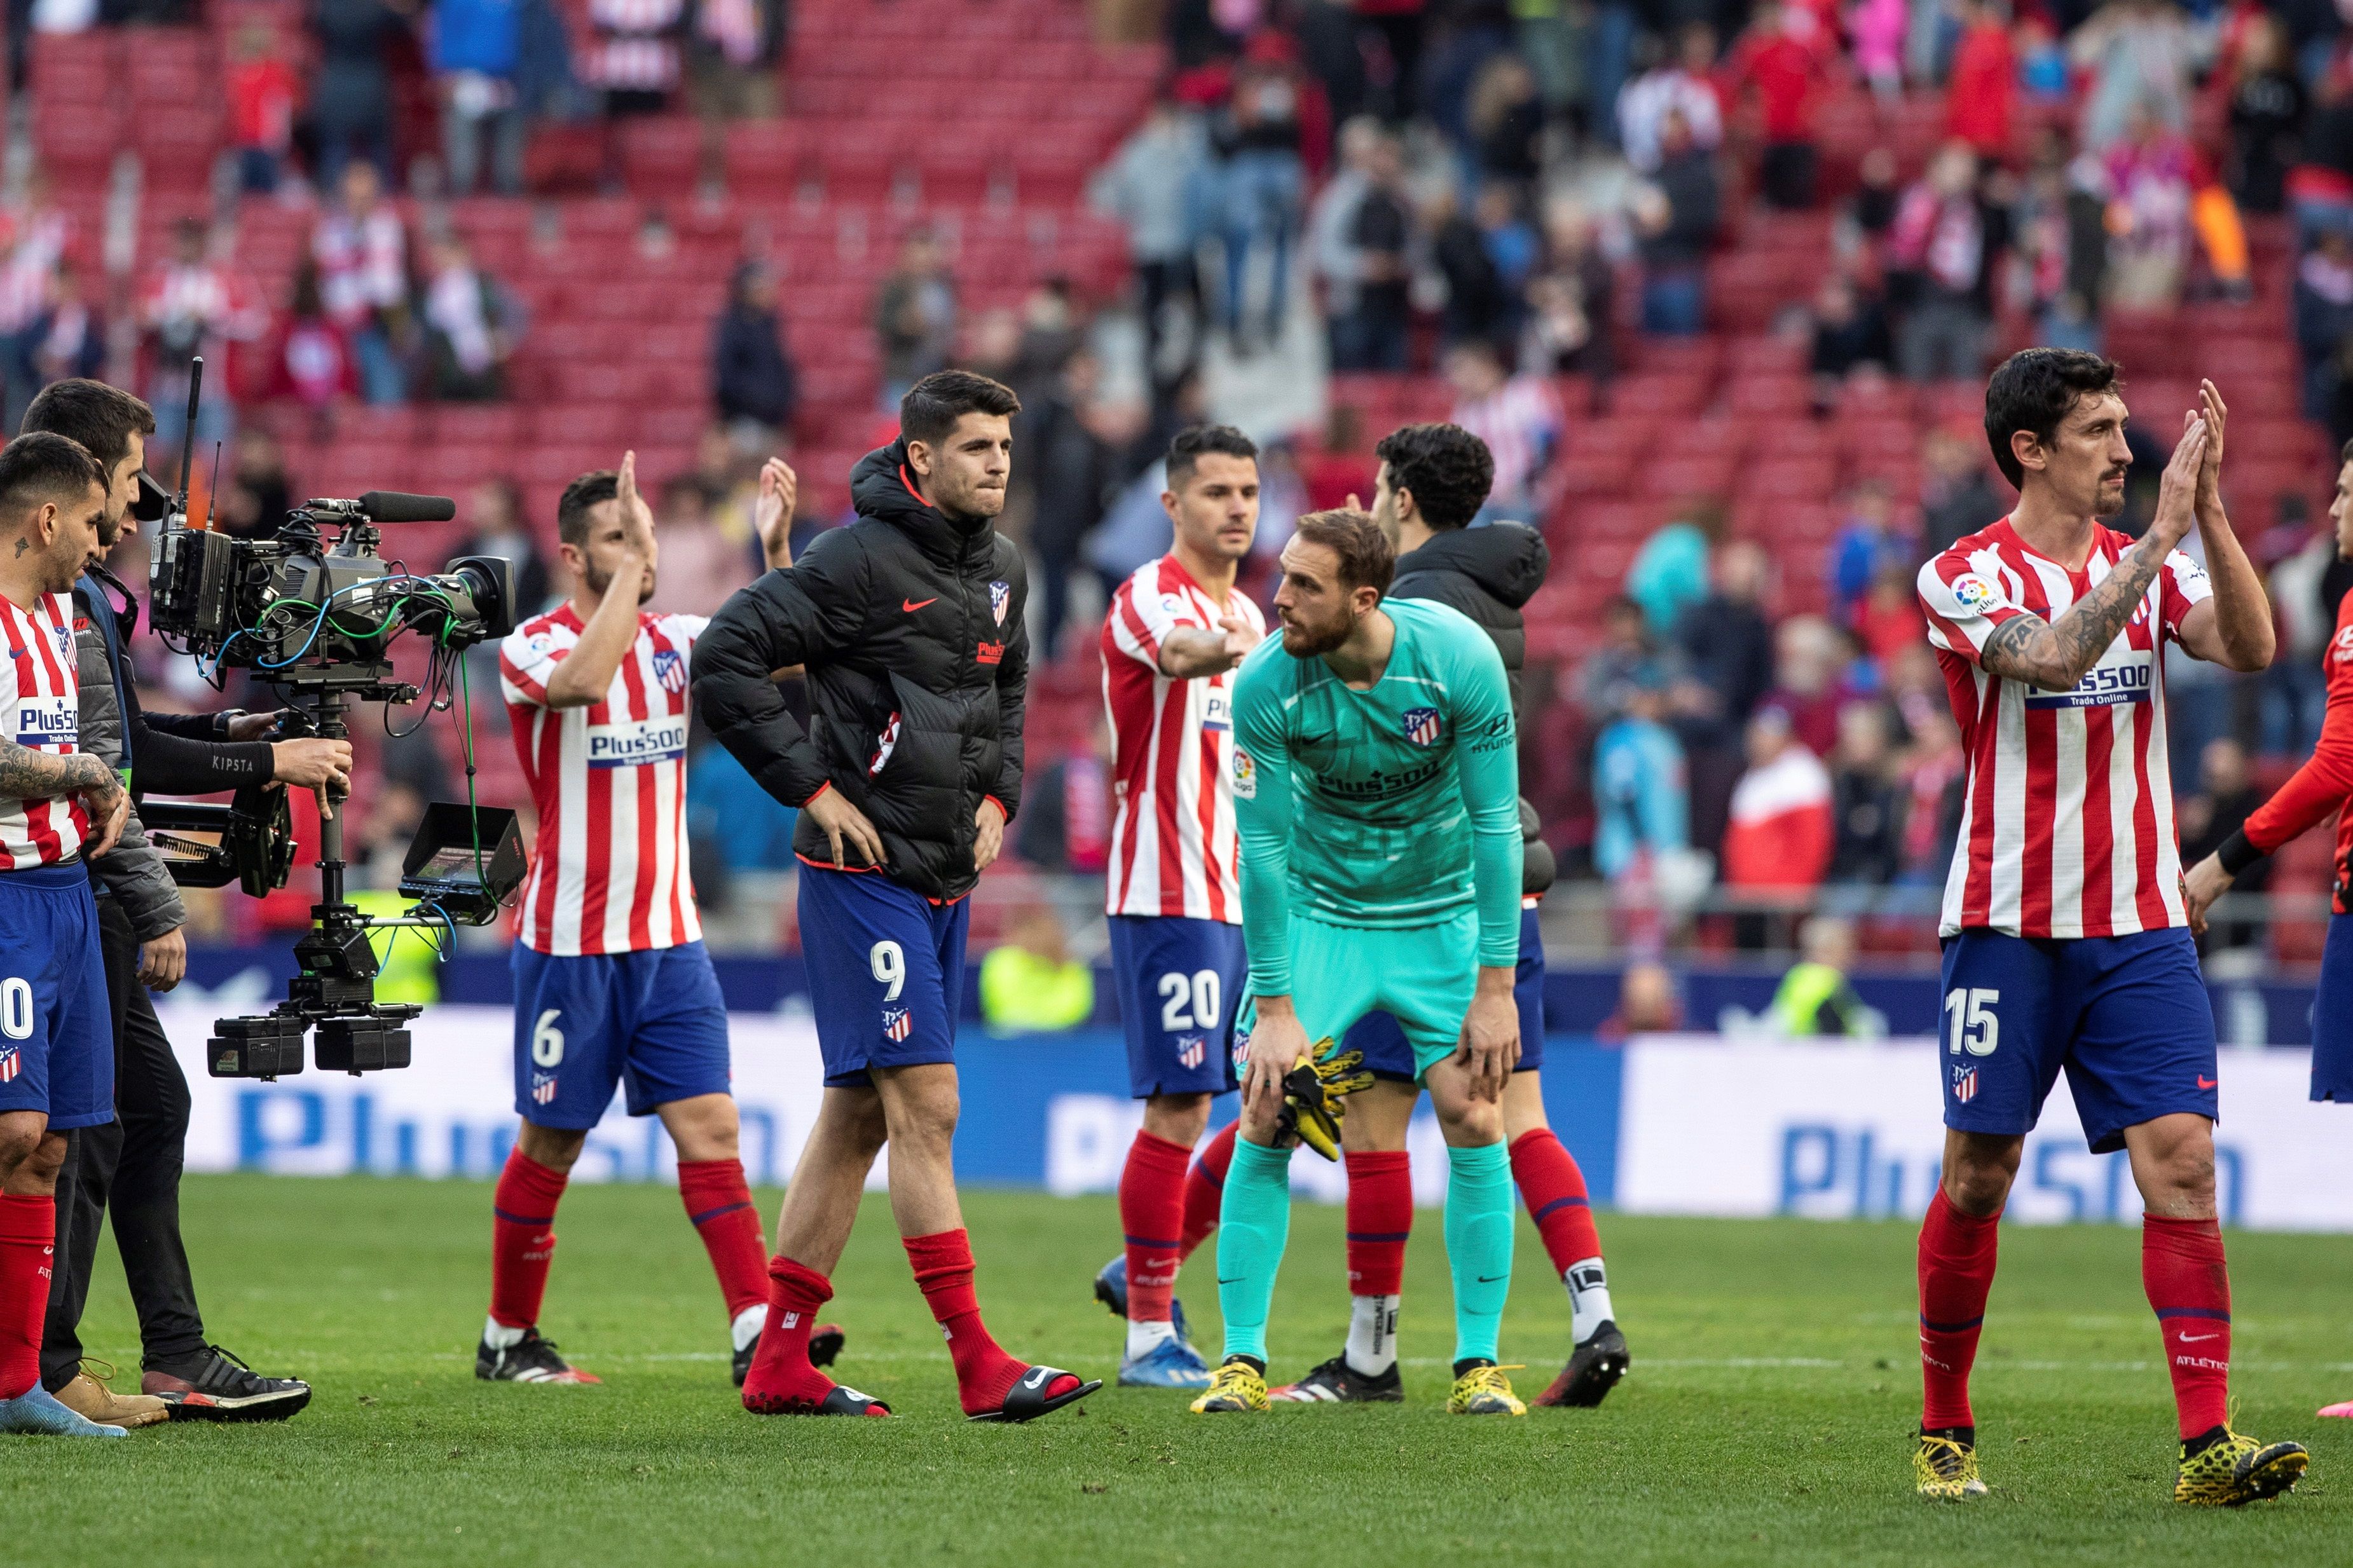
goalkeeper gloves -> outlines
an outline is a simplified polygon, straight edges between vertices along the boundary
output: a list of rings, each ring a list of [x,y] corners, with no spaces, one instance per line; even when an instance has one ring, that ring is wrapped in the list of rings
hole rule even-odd
[[[1283,1135],[1293,1136],[1328,1161],[1339,1159],[1341,1123],[1345,1114],[1344,1098],[1371,1086],[1373,1073],[1361,1069],[1362,1051],[1338,1052],[1330,1036],[1317,1041],[1283,1079],[1284,1108],[1278,1117],[1278,1146]]]

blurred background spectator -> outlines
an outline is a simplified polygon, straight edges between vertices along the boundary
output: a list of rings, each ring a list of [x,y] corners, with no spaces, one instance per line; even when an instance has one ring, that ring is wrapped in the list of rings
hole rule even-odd
[[[798,398],[798,375],[786,346],[774,273],[763,263],[748,261],[735,268],[727,306],[714,325],[712,348],[713,405],[722,420],[748,424],[769,438],[789,426]]]

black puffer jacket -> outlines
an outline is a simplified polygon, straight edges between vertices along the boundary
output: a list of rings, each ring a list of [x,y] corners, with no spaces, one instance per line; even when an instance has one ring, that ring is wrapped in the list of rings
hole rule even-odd
[[[1525,736],[1520,721],[1526,637],[1522,609],[1541,587],[1549,563],[1548,551],[1539,532],[1525,524],[1506,521],[1485,527],[1439,531],[1421,547],[1398,559],[1390,596],[1442,603],[1468,616],[1487,633],[1495,645],[1507,673],[1515,726]],[[1528,801],[1520,801],[1524,843],[1524,895],[1539,895],[1551,886],[1556,873],[1552,852],[1538,836],[1539,820]]]
[[[995,797],[1009,819],[1018,808],[1027,662],[1026,577],[1019,551],[987,523],[958,525],[919,499],[906,479],[903,442],[869,453],[851,475],[856,521],[819,535],[792,569],[769,573],[730,598],[695,644],[691,664],[694,696],[711,730],[773,796],[797,806],[829,784],[864,813],[880,831],[892,879],[934,900],[960,898],[976,884],[974,816],[984,797]],[[788,710],[770,672],[805,665],[812,719],[806,731]],[[830,864],[827,836],[804,814],[795,834],[797,853]]]

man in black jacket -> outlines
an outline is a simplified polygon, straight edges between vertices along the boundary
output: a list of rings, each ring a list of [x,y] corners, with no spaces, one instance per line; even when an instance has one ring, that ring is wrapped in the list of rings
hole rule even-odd
[[[190,1111],[189,1089],[147,993],[171,990],[185,972],[184,911],[157,856],[132,831],[92,868],[116,1062],[117,1121],[75,1132],[58,1181],[55,1265],[41,1352],[42,1384],[83,1415],[129,1426],[174,1419],[280,1420],[301,1409],[311,1393],[306,1383],[259,1376],[207,1342],[179,1227],[178,1196]],[[315,739],[268,742],[275,715],[145,716],[138,707],[125,645],[136,620],[136,600],[96,562],[75,588],[81,744],[129,775],[133,793],[206,794],[268,779],[303,787],[349,782],[349,742]],[[142,494],[145,438],[155,424],[146,403],[100,382],[75,379],[52,384],[29,406],[23,428],[67,435],[90,450],[109,476],[109,492],[98,530],[102,552],[137,526],[131,510]],[[78,1329],[92,1271],[101,1219],[109,1211],[142,1332],[142,1395],[118,1395],[83,1371]]]
[[[779,1215],[767,1324],[742,1394],[755,1413],[889,1415],[888,1407],[818,1373],[807,1354],[812,1314],[826,1301],[871,1161],[888,1140],[892,1208],[918,1281],[947,1338],[967,1416],[1018,1422],[1060,1408],[1101,1386],[1052,1367],[1027,1366],[999,1350],[981,1322],[949,1156],[959,1101],[952,1049],[962,994],[969,892],[1001,848],[1005,826],[1020,804],[1028,587],[1019,551],[992,526],[1004,503],[1018,400],[1008,387],[967,372],[925,375],[902,400],[902,438],[861,459],[851,476],[856,521],[818,536],[798,562],[735,594],[692,650],[693,693],[712,732],[773,796],[797,808],[798,912],[828,1089]],[[771,674],[795,666],[806,672],[811,717],[807,730],[790,714]]]
[[[1508,675],[1516,723],[1526,640],[1522,609],[1543,584],[1549,554],[1538,531],[1514,521],[1468,527],[1487,500],[1493,475],[1493,457],[1482,439],[1453,424],[1402,426],[1381,440],[1373,515],[1398,552],[1390,596],[1441,603],[1473,619],[1494,641]],[[1626,1345],[1614,1322],[1600,1247],[1581,1170],[1549,1126],[1542,1092],[1544,955],[1536,907],[1556,871],[1534,810],[1524,798],[1520,806],[1525,844],[1521,952],[1514,988],[1521,1016],[1519,1059],[1504,1095],[1505,1132],[1514,1180],[1572,1300],[1573,1354],[1538,1405],[1598,1405],[1628,1368]],[[1409,1121],[1419,1096],[1412,1051],[1393,1018],[1375,1013],[1351,1029],[1342,1048],[1361,1049],[1377,1082],[1354,1099],[1343,1130],[1348,1166],[1352,1323],[1346,1348],[1282,1394],[1310,1402],[1400,1398],[1394,1339],[1403,1234],[1411,1226],[1410,1176],[1404,1161]]]

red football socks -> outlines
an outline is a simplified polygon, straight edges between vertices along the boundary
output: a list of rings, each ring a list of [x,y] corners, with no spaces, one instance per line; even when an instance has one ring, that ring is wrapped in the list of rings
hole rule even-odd
[[[1190,1152],[1187,1147],[1139,1129],[1127,1157],[1119,1189],[1119,1205],[1126,1253],[1129,1321],[1157,1323],[1170,1321],[1173,1289],[1182,1255],[1180,1250],[1187,1195],[1186,1187]]]
[[[983,1325],[973,1284],[974,1266],[965,1229],[902,1238],[916,1279],[944,1332],[955,1368],[962,1406],[968,1416],[999,1409],[1027,1367],[999,1348]],[[1079,1387],[1080,1379],[1065,1373],[1041,1391],[1048,1399]]]
[[[569,1176],[537,1163],[512,1149],[495,1189],[491,1318],[505,1328],[527,1329],[537,1323],[556,1239],[552,1226]]]
[[[1974,1426],[1968,1389],[1997,1258],[1999,1215],[1978,1219],[1953,1206],[1940,1186],[1928,1208],[1918,1244],[1921,1351],[1924,1383],[1923,1430]]]
[[[1585,1181],[1576,1160],[1549,1128],[1538,1128],[1525,1133],[1509,1146],[1511,1168],[1525,1204],[1540,1234],[1556,1276],[1565,1276],[1572,1266],[1603,1256]]]
[[[2222,1240],[2216,1219],[2170,1219],[2144,1215],[2142,1264],[2146,1295],[2158,1317],[2176,1398],[2180,1436],[2186,1441],[2226,1423],[2231,1342],[2230,1290]]]
[[[1350,1293],[1356,1296],[1395,1296],[1401,1293],[1402,1266],[1414,1216],[1409,1153],[1399,1151],[1375,1152],[1345,1152],[1345,1158],[1348,1183],[1345,1211],[1345,1244]]]
[[[768,1298],[767,1260],[760,1223],[739,1159],[679,1162],[678,1181],[684,1206],[708,1252],[724,1298],[730,1321]]]
[[[1185,1184],[1182,1229],[1179,1248],[1180,1260],[1188,1257],[1219,1224],[1225,1179],[1231,1163],[1240,1121],[1229,1123],[1201,1152],[1189,1169]]]
[[[13,1399],[29,1392],[39,1381],[39,1354],[51,1282],[51,1267],[56,1230],[55,1205],[52,1197],[0,1194],[0,1399]]]
[[[833,1296],[826,1276],[779,1253],[766,1264],[768,1315],[742,1392],[744,1407],[763,1415],[814,1411],[836,1384],[810,1363],[808,1346],[818,1310]]]

